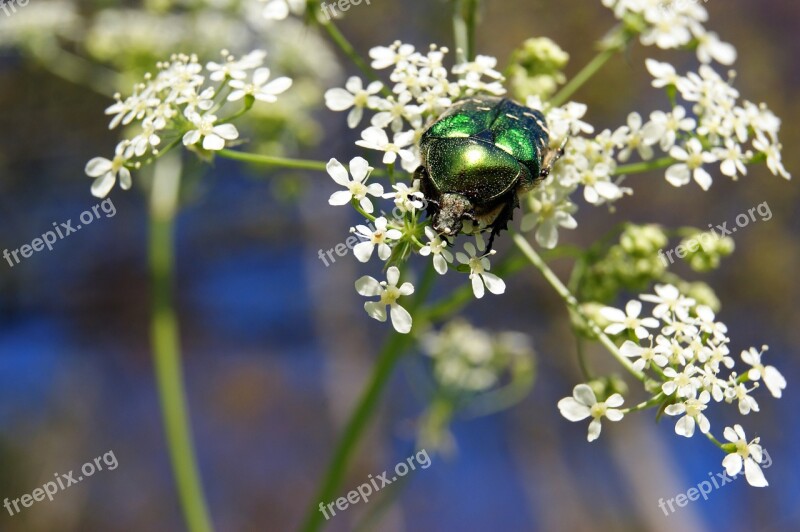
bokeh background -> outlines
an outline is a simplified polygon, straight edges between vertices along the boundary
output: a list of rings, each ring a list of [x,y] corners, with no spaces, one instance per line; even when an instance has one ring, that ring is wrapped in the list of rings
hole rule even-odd
[[[580,380],[565,310],[548,285],[531,273],[515,274],[505,295],[474,302],[463,314],[479,327],[526,332],[536,345],[538,373],[533,393],[512,409],[491,416],[454,422],[455,453],[433,456],[431,468],[413,474],[397,498],[367,530],[474,531],[501,530],[741,530],[786,531],[800,529],[800,427],[800,374],[798,188],[758,167],[736,184],[717,175],[710,191],[671,188],[657,173],[630,179],[636,194],[619,202],[617,212],[582,207],[577,231],[563,233],[566,241],[586,245],[621,220],[704,227],[726,221],[766,200],[773,219],[752,224],[735,235],[736,251],[708,280],[723,300],[722,318],[732,330],[733,351],[768,342],[770,358],[790,383],[779,402],[761,395],[762,412],[746,419],[748,433],[761,434],[775,466],[765,470],[771,487],[758,490],[739,480],[665,518],[657,499],[673,497],[721,470],[719,451],[702,438],[678,438],[669,419],[657,425],[647,413],[606,428],[599,442],[585,443],[585,426],[561,419],[555,405]],[[325,267],[316,254],[342,241],[355,218],[325,201],[335,186],[325,175],[249,168],[221,159],[211,168],[186,161],[196,176],[178,220],[177,291],[189,400],[201,470],[216,526],[224,531],[289,530],[297,526],[330,457],[337,436],[373,364],[387,328],[367,318],[351,283],[365,271],[350,258]],[[165,446],[149,348],[149,301],[146,259],[146,197],[136,188],[111,192],[117,215],[99,220],[12,268],[0,262],[0,498],[14,498],[112,449],[120,464],[12,517],[0,510],[0,531],[183,530]],[[271,109],[251,126],[279,132],[278,141],[248,150],[347,160],[358,152],[342,118],[320,105],[323,88],[340,85],[353,68],[296,19],[265,27],[238,2],[33,2],[11,17],[0,14],[0,248],[14,249],[96,204],[82,169],[88,158],[111,152],[116,141],[103,114],[116,67],[148,68],[153,52],[196,51],[213,60],[221,47],[243,51],[260,43],[269,50],[272,64],[308,82],[282,110]],[[739,48],[736,85],[747,99],[767,102],[782,120],[785,164],[789,172],[800,173],[800,62],[800,3],[790,0],[709,0],[710,28]],[[574,73],[594,55],[594,42],[613,25],[612,15],[595,0],[491,0],[483,3],[477,50],[504,60],[528,36],[550,36],[572,55],[567,73]],[[413,352],[396,373],[371,431],[361,447],[341,494],[410,455],[416,419],[425,406],[412,381],[427,363]],[[375,0],[352,9],[340,25],[360,52],[398,38],[424,48],[432,42],[453,47],[449,4],[439,0]],[[600,128],[618,126],[632,108],[644,113],[667,106],[662,94],[650,89],[644,58],[667,58],[682,71],[695,67],[693,53],[661,53],[637,45],[613,61],[574,98],[590,105],[589,120]],[[362,503],[330,521],[330,530],[351,530],[371,507]],[[57,56],[49,43],[66,35],[75,55]],[[100,71],[76,58],[87,51],[107,65]],[[250,14],[244,32],[227,12]],[[717,427],[735,420],[718,409],[712,419]],[[589,355],[599,364],[605,353],[592,350]],[[554,265],[564,275],[568,264]]]

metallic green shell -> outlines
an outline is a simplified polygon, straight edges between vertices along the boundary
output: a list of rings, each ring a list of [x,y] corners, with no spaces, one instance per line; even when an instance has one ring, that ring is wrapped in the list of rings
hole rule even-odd
[[[487,97],[469,99],[457,104],[432,125],[423,135],[420,144],[423,164],[427,169],[433,183],[440,192],[460,193],[479,203],[486,203],[499,197],[518,185],[521,181],[525,184],[533,184],[540,174],[543,156],[549,143],[549,138],[544,117],[540,112],[527,108],[507,99]]]

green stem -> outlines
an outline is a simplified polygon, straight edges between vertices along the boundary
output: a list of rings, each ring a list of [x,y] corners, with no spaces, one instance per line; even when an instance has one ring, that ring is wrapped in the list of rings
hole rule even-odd
[[[453,15],[453,24],[454,38],[456,45],[457,61],[461,63],[474,60],[475,56],[476,46],[475,42],[477,5],[478,0],[456,0]]]
[[[352,45],[334,23],[332,20],[326,21],[319,21],[315,16],[314,18],[326,31],[331,39],[340,49],[370,81],[378,81],[383,83],[377,74],[356,51]],[[384,85],[381,92],[386,96],[391,95],[391,91]]]
[[[671,157],[663,157],[652,161],[648,161],[619,166],[618,166],[612,174],[614,176],[646,172],[651,170],[669,167],[677,161]]]
[[[666,397],[666,395],[662,392],[652,398],[637,405],[626,409],[622,410],[624,414],[628,414],[634,412],[643,410],[648,409],[654,406],[661,404]]]
[[[54,39],[45,39],[45,41],[31,46],[30,51],[35,58],[47,69],[52,73],[68,81],[87,88],[101,95],[112,98],[122,78],[118,73],[104,68],[82,57],[67,51],[60,47]]]
[[[705,433],[706,437],[721,449],[727,453],[729,449],[726,449],[726,445],[731,445],[729,444],[724,444],[721,442],[716,438],[710,432],[706,432],[708,433]]]
[[[596,56],[577,74],[550,100],[550,104],[554,107],[562,105],[590,79],[612,58],[619,49],[616,46],[602,51]]]
[[[575,334],[576,344],[576,351],[580,369],[582,374],[584,378],[587,382],[593,380],[593,376],[588,364],[584,347],[583,339],[577,334]]]
[[[323,516],[319,509],[319,503],[327,504],[334,499],[343,480],[348,466],[367,427],[378,405],[378,400],[403,352],[413,337],[393,332],[384,347],[367,385],[337,444],[332,460],[318,491],[310,506],[301,530],[305,532],[314,532],[320,530],[323,523]],[[429,267],[418,287],[415,299],[408,310],[413,315],[415,310],[424,300],[433,283],[435,272],[432,267]],[[421,323],[416,323],[414,327],[420,327]]]
[[[174,223],[179,175],[159,174],[156,167],[149,227],[149,263],[152,287],[152,309],[151,338],[157,384],[169,454],[186,525],[191,532],[208,532],[213,530],[210,515],[205,500],[194,450],[182,368],[178,324],[172,298],[174,271]]]
[[[227,149],[216,151],[216,155],[226,158],[256,164],[260,164],[270,166],[274,166],[292,169],[298,169],[326,171],[327,163],[322,161],[296,159],[256,154],[231,150]]]
[[[566,303],[569,309],[582,319],[586,325],[599,341],[625,369],[639,380],[644,382],[647,377],[635,369],[629,359],[620,353],[619,349],[594,321],[584,314],[577,300],[544,261],[529,244],[522,235],[512,231],[514,243],[528,259],[541,273]]]

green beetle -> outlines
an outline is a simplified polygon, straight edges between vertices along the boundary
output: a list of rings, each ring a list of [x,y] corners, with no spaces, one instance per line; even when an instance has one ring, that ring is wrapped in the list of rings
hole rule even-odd
[[[548,175],[552,165],[562,152],[549,148],[549,132],[543,114],[507,99],[492,97],[475,97],[457,103],[427,129],[420,140],[421,166],[415,171],[415,178],[420,179],[421,189],[428,203],[428,211],[434,229],[441,234],[456,236],[462,229],[463,219],[481,222],[491,229],[489,250],[497,233],[505,228],[519,204],[518,195],[530,190],[542,179]]]

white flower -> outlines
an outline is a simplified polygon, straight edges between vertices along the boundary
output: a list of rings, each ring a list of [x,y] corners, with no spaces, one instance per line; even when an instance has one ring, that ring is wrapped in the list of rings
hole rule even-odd
[[[710,63],[713,59],[724,65],[731,65],[736,61],[737,53],[734,46],[720,40],[717,33],[713,32],[702,32],[698,35],[696,34],[698,44],[696,52],[699,61],[703,63]]]
[[[619,186],[611,180],[611,171],[608,165],[604,163],[592,164],[586,157],[580,157],[575,162],[571,170],[571,177],[567,182],[576,181],[584,186],[584,199],[588,202],[594,205],[599,205],[605,202],[612,202],[621,198],[630,189],[625,189]]]
[[[574,422],[583,420],[591,416],[592,420],[589,425],[587,441],[591,442],[599,437],[601,430],[601,418],[605,416],[609,420],[615,422],[623,418],[623,412],[617,408],[623,404],[624,398],[618,393],[613,394],[605,402],[598,402],[595,395],[590,386],[586,384],[580,384],[574,387],[573,397],[561,399],[558,403],[558,407],[562,415],[567,419]]]
[[[732,139],[728,138],[725,141],[725,148],[719,147],[714,150],[714,154],[721,163],[720,169],[723,174],[732,178],[736,179],[737,173],[744,176],[748,173],[745,164],[752,154],[743,152],[740,145]]]
[[[350,162],[349,166],[353,179],[350,181],[348,172],[340,162],[333,157],[327,164],[327,171],[336,183],[348,189],[344,191],[338,191],[332,194],[328,203],[335,206],[348,204],[352,199],[358,200],[360,206],[365,212],[372,213],[374,209],[372,202],[366,195],[380,197],[383,193],[383,188],[381,184],[375,183],[366,186],[365,182],[373,169],[363,157],[355,157]]]
[[[246,96],[252,96],[257,100],[270,103],[277,101],[276,95],[283,93],[291,87],[292,83],[292,79],[285,77],[280,77],[268,82],[271,73],[269,68],[263,67],[254,71],[252,83],[247,83],[243,80],[235,79],[229,82],[230,87],[234,89],[228,97],[227,101],[236,101],[240,100]]]
[[[594,132],[594,127],[588,123],[582,120],[588,109],[585,104],[574,102],[569,102],[561,107],[551,109],[547,114],[547,123],[551,131],[550,140],[551,146],[558,147],[568,136],[575,136],[583,133],[590,134]],[[529,97],[527,101],[527,106],[534,109],[541,107],[541,102],[535,97]]]
[[[217,117],[210,114],[201,115],[194,113],[189,118],[196,129],[191,130],[185,133],[183,137],[183,145],[188,146],[196,144],[202,139],[202,147],[206,150],[220,150],[224,148],[226,140],[236,140],[239,136],[239,132],[233,124],[225,124],[215,125]]]
[[[687,437],[692,437],[694,433],[697,424],[703,434],[707,433],[710,429],[710,423],[706,416],[701,412],[707,408],[710,397],[709,392],[704,390],[700,394],[698,398],[689,398],[680,403],[675,403],[670,405],[665,408],[666,415],[674,416],[686,414],[676,422],[675,432],[680,435]]]
[[[725,468],[728,475],[733,476],[738,475],[744,465],[745,476],[747,481],[751,486],[758,487],[766,487],[768,484],[759,465],[763,457],[762,448],[759,444],[760,438],[756,438],[748,443],[743,429],[740,424],[735,424],[733,428],[726,427],[723,434],[726,440],[736,445],[736,450],[726,456],[723,460],[722,464]]]
[[[468,265],[470,269],[470,277],[474,295],[479,299],[485,295],[484,286],[493,294],[501,294],[505,292],[506,285],[503,280],[488,271],[490,268],[490,263],[485,250],[485,244],[481,235],[479,234],[475,236],[477,247],[468,241],[464,246],[464,250],[468,253],[458,252],[455,258],[462,264]]]
[[[673,65],[665,62],[661,62],[651,59],[646,59],[646,67],[649,72],[654,78],[652,86],[656,88],[664,88],[664,87],[677,85],[679,77]]]
[[[671,367],[664,368],[663,373],[669,380],[662,384],[662,391],[667,395],[671,395],[676,392],[677,397],[694,397],[698,388],[702,386],[701,380],[697,375],[699,369],[695,366],[690,364],[684,367],[680,373]]]
[[[529,205],[532,211],[524,216],[521,223],[521,231],[528,231],[536,227],[535,237],[538,244],[547,249],[553,249],[558,244],[558,228],[575,229],[578,224],[572,215],[578,208],[569,200],[569,196],[563,191],[542,185],[529,195]]]
[[[415,52],[414,46],[409,44],[403,44],[398,40],[389,47],[385,47],[381,46],[370,49],[369,54],[373,60],[371,64],[372,68],[379,69],[384,69],[394,65],[399,66],[406,64],[408,60]]]
[[[641,371],[653,363],[662,368],[668,364],[669,360],[664,354],[665,350],[663,344],[655,347],[651,336],[649,347],[643,347],[630,340],[626,340],[620,348],[620,353],[624,356],[637,359],[633,364],[634,369]]]
[[[415,159],[414,153],[410,150],[405,148],[411,145],[414,139],[414,131],[410,131],[394,134],[394,142],[390,142],[386,131],[377,127],[369,127],[362,132],[362,140],[356,141],[356,144],[362,147],[385,152],[383,159],[383,164],[393,164],[396,160],[398,156],[405,161],[411,161]]]
[[[306,0],[267,0],[263,13],[264,18],[271,20],[281,20],[285,19],[289,16],[290,12],[296,15],[302,15],[306,7]]]
[[[390,313],[392,324],[397,332],[405,334],[411,331],[412,318],[408,311],[398,304],[397,300],[402,296],[411,295],[414,291],[413,284],[406,282],[398,287],[400,273],[397,267],[393,266],[387,269],[387,281],[379,282],[371,276],[363,276],[356,281],[355,286],[358,293],[363,296],[380,296],[380,300],[375,302],[368,302],[363,305],[369,316],[384,323],[387,317],[386,306],[390,306]]]
[[[267,54],[262,50],[254,50],[237,61],[224,50],[223,55],[225,62],[221,64],[214,62],[207,63],[206,67],[211,73],[208,77],[213,81],[222,81],[227,78],[234,79],[246,79],[248,71],[256,68],[262,65],[263,61]]]
[[[448,269],[448,263],[453,262],[453,255],[448,249],[448,241],[436,233],[430,226],[426,226],[424,231],[430,242],[419,250],[420,255],[424,256],[433,255],[433,260],[434,268],[440,275],[444,275]]]
[[[776,398],[781,398],[782,394],[782,390],[786,388],[787,382],[780,372],[774,366],[764,366],[761,361],[761,356],[767,347],[763,346],[760,352],[754,346],[748,350],[742,351],[741,357],[744,362],[752,367],[748,373],[748,378],[753,381],[763,380],[771,394]]]
[[[777,143],[771,143],[765,138],[758,138],[753,141],[753,147],[767,157],[767,165],[772,174],[777,176],[781,176],[787,179],[791,179],[791,174],[788,173],[782,163],[781,145]]]
[[[736,383],[731,377],[731,385],[726,388],[724,396],[727,403],[731,403],[734,401],[738,401],[738,406],[740,414],[744,415],[748,415],[751,411],[755,412],[759,412],[759,406],[756,400],[749,393],[756,388],[748,389],[744,383]]]
[[[474,61],[462,63],[455,65],[452,70],[453,74],[460,76],[458,84],[465,89],[467,94],[472,94],[476,92],[484,92],[499,96],[506,92],[501,82],[504,79],[501,73],[495,70],[497,63],[497,59],[490,56],[478,55]],[[484,75],[494,81],[487,83],[481,79]]]
[[[154,122],[151,118],[146,118],[142,123],[142,131],[137,135],[131,139],[125,155],[128,160],[132,156],[141,157],[151,148],[156,152],[155,148],[160,144],[161,140],[157,133],[157,129]]]
[[[111,160],[100,157],[96,157],[90,160],[85,167],[85,173],[90,177],[95,178],[91,188],[91,192],[95,197],[102,198],[108,195],[116,182],[118,175],[120,182],[121,189],[128,190],[132,185],[130,172],[126,166],[127,160],[124,155],[128,147],[127,141],[123,141],[117,145],[114,158]]]
[[[348,127],[355,128],[360,122],[363,116],[363,112],[364,108],[376,109],[380,103],[380,98],[376,96],[383,88],[383,84],[377,80],[371,83],[364,90],[361,78],[354,76],[348,79],[344,89],[340,88],[333,88],[326,91],[325,96],[326,106],[333,111],[344,111],[352,107],[347,118]]]
[[[687,118],[685,108],[681,106],[676,106],[669,114],[662,111],[654,111],[650,116],[652,127],[659,131],[661,149],[667,151],[675,145],[677,135],[679,131],[690,131],[696,128],[696,122],[694,118]]]
[[[603,317],[612,323],[606,327],[604,333],[612,335],[616,335],[625,330],[630,330],[634,332],[637,338],[642,339],[647,338],[650,334],[646,328],[657,328],[659,325],[659,321],[653,317],[639,318],[642,308],[641,302],[637,300],[631,300],[626,305],[625,312],[612,307],[604,307],[600,312]]]
[[[700,141],[696,138],[692,138],[686,143],[685,148],[678,146],[674,146],[669,153],[672,158],[682,162],[669,167],[666,172],[666,178],[668,182],[674,186],[678,187],[686,185],[693,178],[698,185],[704,190],[708,190],[712,183],[712,179],[709,173],[703,168],[703,164],[715,162],[717,158],[713,153],[705,151]]]
[[[412,213],[423,208],[424,195],[420,190],[420,181],[415,179],[411,187],[403,183],[398,183],[392,186],[394,192],[384,194],[382,198],[389,199],[393,199],[396,207],[403,213],[410,212]]]
[[[688,315],[688,309],[694,305],[695,301],[682,295],[678,289],[672,285],[655,285],[654,289],[656,293],[655,295],[647,294],[640,295],[641,300],[657,304],[652,312],[653,316],[660,319],[669,312],[674,312],[682,316]]]
[[[627,133],[625,136],[625,146],[621,151],[618,156],[619,161],[626,162],[635,149],[639,155],[643,160],[650,160],[653,156],[653,150],[651,146],[657,143],[660,139],[658,128],[649,124],[643,128],[643,122],[641,117],[637,112],[633,112],[628,115],[627,124]]]
[[[375,229],[373,230],[363,225],[359,225],[355,228],[356,236],[366,239],[366,240],[355,245],[353,249],[354,254],[359,261],[365,263],[369,261],[376,246],[378,249],[378,255],[381,260],[387,260],[391,255],[391,248],[387,243],[388,241],[397,240],[402,237],[402,232],[396,229],[388,229],[388,220],[384,217],[380,217],[375,220],[374,225]]]
[[[468,79],[476,81],[483,76],[499,80],[503,79],[503,75],[494,68],[497,66],[497,59],[491,56],[481,55],[477,55],[474,61],[461,63],[453,66],[452,73],[459,76],[464,76]]]
[[[396,97],[390,96],[385,99],[378,98],[376,108],[380,111],[373,116],[371,120],[371,125],[380,128],[385,128],[391,125],[392,132],[399,133],[403,128],[403,122],[404,118],[414,129],[420,128],[422,124],[422,108],[412,103],[412,96],[410,92],[403,92]]]

